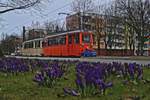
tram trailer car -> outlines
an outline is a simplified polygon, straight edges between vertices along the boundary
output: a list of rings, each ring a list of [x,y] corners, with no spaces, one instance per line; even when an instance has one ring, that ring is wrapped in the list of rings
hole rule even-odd
[[[44,38],[43,45],[43,54],[41,55],[46,56],[69,56],[78,57],[82,56],[86,57],[91,56],[96,56],[96,51],[94,51],[93,46],[93,33],[90,31],[83,31],[77,30],[79,31],[74,31],[62,33],[60,34],[47,36]]]
[[[38,39],[34,39],[23,42],[21,51],[21,55],[26,56],[41,56],[43,53],[42,46],[43,38],[36,38]]]

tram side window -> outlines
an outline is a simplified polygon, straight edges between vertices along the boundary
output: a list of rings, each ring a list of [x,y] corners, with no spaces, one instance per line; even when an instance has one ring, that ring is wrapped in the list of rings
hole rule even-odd
[[[40,48],[40,41],[35,41],[35,48]]]
[[[74,41],[77,45],[79,42],[79,33],[75,33],[74,40]]]
[[[66,37],[62,36],[64,37],[56,37],[52,39],[50,39],[49,38],[48,43],[49,47],[51,45],[61,45],[59,44],[63,45],[61,44],[66,44]]]
[[[31,42],[27,42],[29,43],[25,43],[25,49],[31,48]]]
[[[51,41],[51,45],[54,45],[54,42],[52,38]]]
[[[33,42],[27,42],[29,43],[25,43],[24,46],[25,49],[29,48],[33,48]]]
[[[63,40],[63,44],[66,44],[66,37],[64,37]]]
[[[66,44],[66,37],[62,37],[60,40],[60,44],[62,45]]]
[[[48,46],[52,45],[52,40],[50,38],[48,41]]]
[[[33,48],[33,42],[29,42],[29,48]]]
[[[29,48],[29,44],[27,43],[24,44],[24,49],[25,49]]]
[[[55,38],[53,39],[54,45],[57,45],[57,39]]]
[[[63,38],[61,37],[59,40],[59,44],[61,44],[62,46],[63,42]]]
[[[58,45],[59,43],[59,38],[57,37],[55,38],[56,44],[54,45]]]
[[[68,38],[69,38],[68,41],[69,44],[72,44],[72,35],[69,35]]]
[[[55,41],[55,45],[59,45],[60,43],[60,38],[59,37],[55,37],[54,39]]]
[[[82,41],[85,43],[90,43],[90,34],[83,34],[82,37]]]
[[[57,42],[55,38],[53,39],[49,39],[48,42],[48,46],[55,45],[57,44]]]

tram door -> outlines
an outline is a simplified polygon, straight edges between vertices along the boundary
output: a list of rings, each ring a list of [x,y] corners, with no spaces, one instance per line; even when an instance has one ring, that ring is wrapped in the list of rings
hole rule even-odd
[[[73,56],[73,36],[74,35],[70,34],[68,36],[68,54],[69,56]]]
[[[80,34],[78,33],[74,33],[73,38],[73,52],[75,56],[80,56],[80,37],[79,39]]]

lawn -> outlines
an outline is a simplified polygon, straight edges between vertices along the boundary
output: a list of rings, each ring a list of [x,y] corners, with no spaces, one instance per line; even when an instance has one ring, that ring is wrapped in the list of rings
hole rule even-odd
[[[91,96],[81,97],[83,96],[73,96],[69,95],[65,96],[64,93],[63,88],[66,87],[76,88],[75,79],[75,65],[70,65],[67,72],[62,78],[58,80],[57,84],[52,88],[44,87],[45,86],[40,86],[33,81],[33,78],[36,72],[37,71],[31,72],[19,73],[16,75],[17,74],[7,73],[8,74],[0,72],[0,100],[101,100],[99,99],[104,100],[150,100],[150,94],[149,96],[150,90],[150,83],[148,82],[140,81],[136,83],[132,82],[128,82],[130,83],[126,85],[122,84],[122,78],[114,76],[109,77],[107,80],[111,80],[113,83],[113,87],[110,88],[105,91],[105,94],[99,94],[101,95],[94,94]],[[144,79],[150,79],[150,69],[144,69]]]

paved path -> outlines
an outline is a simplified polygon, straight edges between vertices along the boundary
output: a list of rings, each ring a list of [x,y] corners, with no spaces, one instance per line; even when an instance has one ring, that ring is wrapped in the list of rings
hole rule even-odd
[[[91,58],[66,58],[60,57],[62,58],[58,57],[27,57],[17,56],[13,56],[16,58],[29,59],[33,59],[48,60],[68,60],[73,61],[77,60],[82,61],[97,62],[117,62],[126,63],[124,62],[128,63],[132,62],[131,63],[135,62],[139,64],[150,64],[150,60],[133,60],[127,58],[129,57],[123,57],[119,58],[115,57],[117,58],[111,57],[113,58],[110,57],[109,59],[104,57],[99,57],[93,58],[95,57]],[[9,55],[8,57],[10,57]]]
[[[82,61],[85,61],[90,60],[92,62],[100,62],[98,61],[103,62],[117,62],[126,63],[124,62],[128,63],[132,63],[136,62],[138,64],[150,64],[150,61],[145,60],[147,61],[141,60],[131,60],[125,59],[127,60],[119,59],[106,59],[102,58],[94,59],[93,58],[85,59],[83,57]]]

